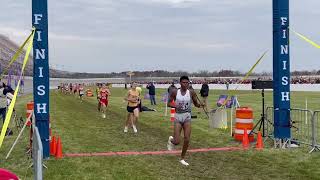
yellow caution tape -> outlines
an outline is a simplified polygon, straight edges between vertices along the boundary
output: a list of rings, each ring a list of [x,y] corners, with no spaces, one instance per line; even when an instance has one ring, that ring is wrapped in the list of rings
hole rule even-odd
[[[265,55],[266,55],[268,51],[265,51],[262,55],[250,69],[246,74],[245,76],[239,84],[234,90],[229,91],[228,95],[226,99],[223,103],[218,109],[223,108],[224,108],[230,97],[231,100],[231,96],[235,94],[237,90],[239,85],[243,83],[250,75],[256,67],[261,61]],[[227,121],[223,122],[223,124],[221,128],[222,129],[226,130],[228,127]]]
[[[256,67],[267,53],[268,51],[268,50],[263,53],[263,54],[251,68],[246,75],[242,80],[240,83],[241,84],[247,79]],[[237,90],[238,86],[237,88],[234,90]]]
[[[291,31],[302,39],[304,40],[313,46],[317,48],[320,48],[320,45],[319,45],[305,36],[295,31],[290,29]]]
[[[32,31],[31,36],[28,37],[29,41],[26,41],[30,43],[29,44],[24,58],[23,65],[21,71],[21,75],[19,80],[15,91],[14,94],[13,98],[9,106],[8,111],[6,115],[5,121],[3,125],[0,137],[0,149],[1,147],[3,142],[8,126],[10,122],[14,107],[16,102],[17,96],[19,89],[21,78],[25,67],[28,61],[29,55],[33,45],[33,41],[35,32],[35,28],[33,28]]]
[[[33,34],[32,32],[25,41],[20,47],[14,55],[7,66],[3,71],[1,75],[0,74],[0,79],[2,79],[4,75],[8,70],[10,67],[17,59],[23,50],[25,46],[29,41]]]
[[[222,105],[222,107],[225,106],[230,96],[231,99],[231,96],[235,94],[240,84],[241,84],[251,75],[253,71],[256,67],[261,61],[267,53],[268,51],[269,50],[265,51],[262,55],[250,69],[246,74],[245,76],[234,90],[232,90],[228,93],[228,97],[227,98]]]

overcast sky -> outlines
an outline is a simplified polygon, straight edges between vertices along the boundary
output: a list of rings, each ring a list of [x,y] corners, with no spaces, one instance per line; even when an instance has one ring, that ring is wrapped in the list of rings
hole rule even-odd
[[[244,72],[248,71],[258,58],[265,50],[270,50],[261,64],[256,68],[255,72],[272,71],[272,0],[131,0],[49,0],[49,47],[50,65],[56,68],[70,71],[85,72],[114,72],[134,70],[153,70],[160,69],[173,71],[178,70],[190,71],[227,69],[238,70]],[[0,13],[0,33],[21,44],[31,30],[31,0],[1,0]],[[320,14],[320,0],[290,0],[290,27],[320,43],[320,26],[319,22]],[[320,50],[313,47],[291,34],[291,70],[305,70],[320,69]]]

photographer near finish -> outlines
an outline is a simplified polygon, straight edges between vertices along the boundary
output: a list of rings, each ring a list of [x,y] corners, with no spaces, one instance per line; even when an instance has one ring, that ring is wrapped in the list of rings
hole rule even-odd
[[[155,94],[155,87],[153,83],[154,82],[150,82],[147,86],[146,88],[149,90],[149,94],[151,103],[151,105],[156,105]]]

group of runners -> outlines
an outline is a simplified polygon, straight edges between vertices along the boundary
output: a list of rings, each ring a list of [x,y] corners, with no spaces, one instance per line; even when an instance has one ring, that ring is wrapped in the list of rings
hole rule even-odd
[[[74,94],[74,95],[78,94],[81,100],[82,100],[83,97],[85,92],[84,91],[84,84],[77,83],[71,84],[73,83],[62,83],[58,86],[58,90],[59,89],[61,93],[66,94]]]
[[[189,166],[185,159],[186,153],[189,146],[191,131],[191,117],[192,103],[196,107],[201,108],[206,105],[198,100],[196,92],[189,86],[190,81],[187,76],[181,76],[180,79],[180,89],[170,87],[168,102],[168,106],[176,110],[175,116],[174,127],[172,136],[169,136],[167,144],[167,148],[169,151],[174,150],[176,145],[180,144],[180,136],[182,129],[184,134],[184,138],[181,155],[181,159],[179,161],[182,165]],[[141,98],[141,90],[137,83],[133,82],[124,99],[127,104],[127,115],[123,132],[128,134],[129,127],[132,127],[134,133],[138,133],[137,124],[140,112],[142,111]],[[96,95],[98,103],[98,111],[102,113],[102,118],[106,118],[107,109],[109,102],[109,96],[111,95],[111,91],[107,85],[103,83],[98,83],[96,90]],[[62,92],[66,94],[70,91],[74,93],[78,92],[81,99],[84,94],[84,89],[82,84],[77,85],[75,86],[71,84],[62,84],[61,86]]]
[[[102,118],[106,118],[106,111],[108,106],[109,98],[109,97],[111,94],[109,87],[104,83],[97,83],[96,94],[97,99],[98,103],[98,111],[102,113]],[[90,89],[85,90],[85,84],[81,84],[75,83],[74,84],[70,83],[61,83],[58,87],[58,88],[62,94],[68,95],[69,94],[78,95],[79,98],[82,103],[83,99],[83,98],[87,92],[92,90]]]
[[[180,89],[170,87],[168,102],[168,106],[176,110],[175,116],[174,125],[173,135],[168,137],[167,148],[170,152],[175,149],[175,146],[180,144],[180,136],[182,129],[184,134],[184,140],[181,155],[181,157],[179,161],[182,165],[186,166],[190,165],[185,160],[186,153],[189,146],[191,133],[191,117],[192,103],[196,107],[201,108],[206,107],[204,103],[199,101],[196,93],[190,86],[190,79],[186,76],[182,76],[180,79]],[[127,104],[127,110],[128,114],[127,119],[125,125],[124,132],[126,133],[128,132],[128,128],[131,124],[135,133],[139,132],[138,131],[136,125],[137,121],[139,117],[139,113],[141,110],[141,101],[140,96],[141,92],[141,88],[137,87],[137,83],[131,83],[131,89],[129,90],[125,99],[128,103]]]

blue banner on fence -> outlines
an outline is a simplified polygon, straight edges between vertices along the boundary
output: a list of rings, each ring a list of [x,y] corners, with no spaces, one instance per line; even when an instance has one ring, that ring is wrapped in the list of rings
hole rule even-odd
[[[34,112],[35,110],[36,126],[38,127],[41,139],[43,146],[43,152],[44,158],[49,158],[49,71],[48,32],[48,21],[47,4],[47,0],[32,0],[32,21],[33,25],[36,29],[35,36],[34,35],[33,55],[34,63],[33,76]]]

